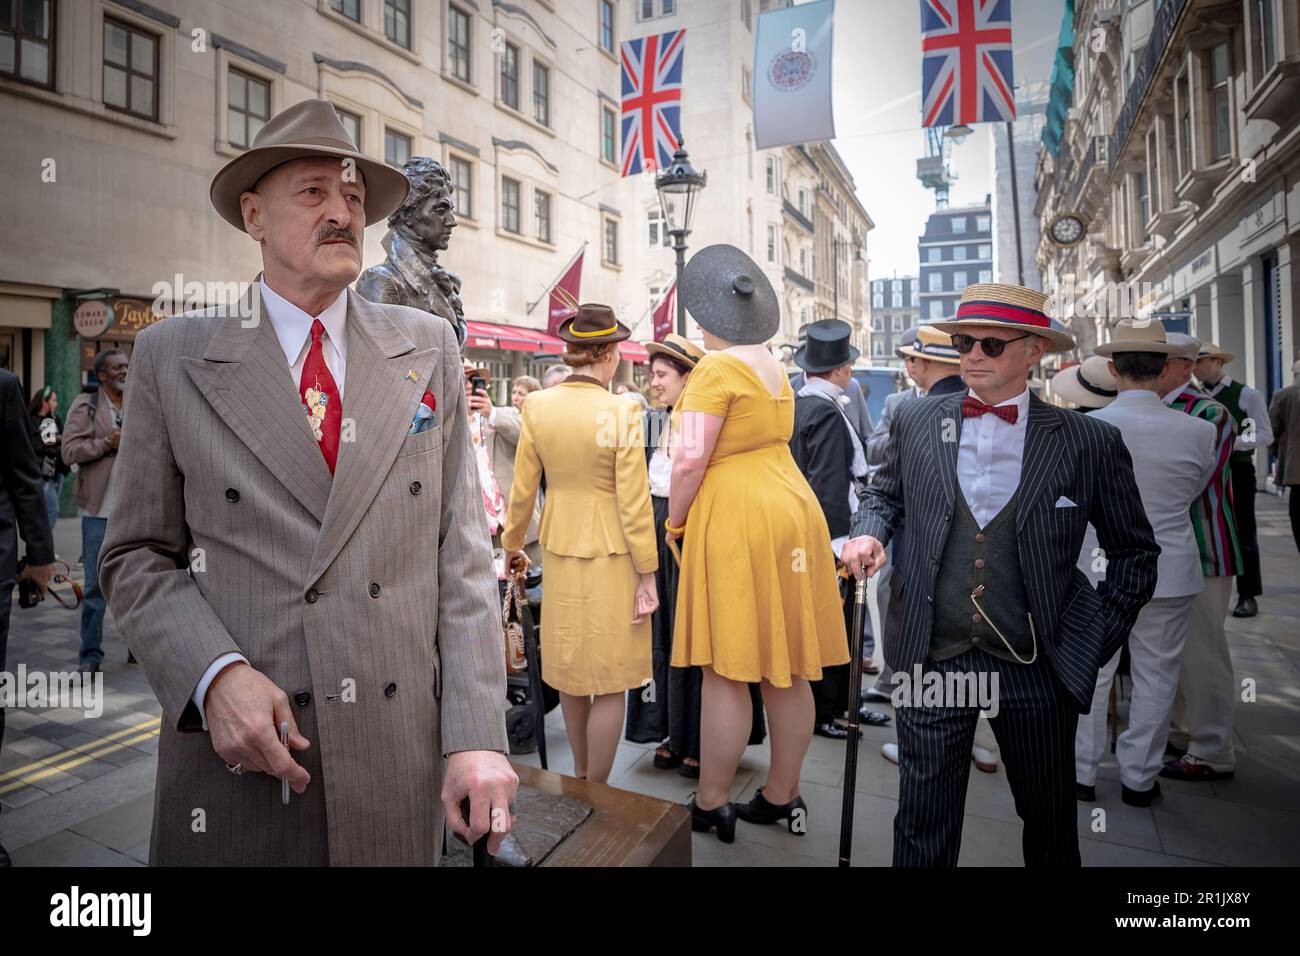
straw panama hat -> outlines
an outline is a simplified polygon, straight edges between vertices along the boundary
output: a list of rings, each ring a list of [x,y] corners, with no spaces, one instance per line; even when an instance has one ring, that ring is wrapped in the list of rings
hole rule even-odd
[[[1049,316],[1047,309],[1051,298],[1044,293],[1016,285],[997,283],[975,283],[966,287],[961,296],[956,317],[950,321],[930,323],[935,329],[952,334],[966,334],[970,326],[992,326],[1026,331],[1047,338],[1051,352],[1072,351],[1075,347],[1074,338]]]
[[[950,333],[943,332],[932,326],[923,326],[917,328],[914,342],[899,346],[895,351],[900,357],[905,356],[956,365],[960,365],[960,355],[952,344]]]
[[[320,157],[354,161],[364,180],[365,192],[364,206],[367,226],[384,220],[406,201],[411,186],[402,171],[358,152],[348,135],[333,105],[327,101],[312,99],[291,106],[272,117],[258,133],[251,147],[221,168],[213,178],[210,189],[211,202],[223,219],[240,230],[245,230],[240,203],[241,194],[252,189],[263,176],[279,165],[294,159]]]
[[[1231,362],[1235,357],[1233,353],[1229,353],[1221,349],[1216,343],[1210,342],[1206,342],[1201,345],[1199,353],[1197,357],[1202,358],[1208,357],[1221,359],[1226,364]]]
[[[1159,319],[1149,319],[1139,325],[1129,318],[1121,321],[1114,327],[1112,341],[1096,346],[1097,355],[1111,357],[1119,353],[1143,352],[1168,355],[1181,358],[1185,353],[1185,346],[1167,340],[1163,324]]]
[[[1103,356],[1095,355],[1086,359],[1083,363],[1063,369],[1050,382],[1050,390],[1053,395],[1080,407],[1091,409],[1103,408],[1117,396],[1117,382],[1108,367],[1110,360]]]
[[[662,354],[691,368],[706,354],[703,348],[677,333],[669,333],[662,342],[650,342],[645,344],[645,348],[650,355]]]
[[[1198,358],[1201,347],[1201,343],[1199,339],[1183,333],[1171,332],[1166,330],[1166,341],[1179,346],[1183,351],[1178,357],[1195,362]]]

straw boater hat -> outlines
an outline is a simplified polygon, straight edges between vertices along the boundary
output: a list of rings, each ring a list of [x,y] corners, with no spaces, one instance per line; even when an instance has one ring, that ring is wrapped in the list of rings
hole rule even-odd
[[[677,333],[668,333],[663,342],[651,342],[644,344],[647,351],[651,356],[662,354],[690,368],[694,368],[697,362],[706,354],[704,349]]]
[[[564,341],[576,344],[602,344],[622,341],[630,337],[631,329],[617,320],[613,309],[606,305],[587,303],[579,305],[576,314],[562,323],[555,334]]]
[[[852,334],[852,327],[846,322],[836,319],[822,319],[807,325],[804,344],[794,353],[793,361],[806,372],[813,373],[827,372],[851,364],[860,357],[860,350],[848,344]]]
[[[920,325],[913,325],[899,335],[895,349],[895,356],[901,359],[905,357],[904,349],[915,343]]]
[[[1089,409],[1103,408],[1117,396],[1117,382],[1108,369],[1109,359],[1103,356],[1095,355],[1086,359],[1083,363],[1063,369],[1051,379],[1050,388],[1052,395],[1078,406]]]
[[[1181,358],[1184,353],[1184,346],[1167,341],[1162,321],[1155,319],[1148,319],[1139,324],[1130,319],[1120,320],[1114,328],[1112,340],[1097,346],[1096,353],[1101,356],[1110,357],[1120,353],[1142,352],[1160,354]]]
[[[1196,362],[1201,348],[1201,341],[1195,337],[1182,333],[1166,331],[1166,340],[1171,343],[1180,347],[1182,354],[1171,353],[1171,357],[1177,357]]]
[[[681,301],[700,327],[731,344],[763,344],[773,337],[779,328],[780,312],[777,296],[762,269],[741,250],[731,245],[717,244],[700,250],[686,263],[680,286]]]
[[[899,355],[956,365],[960,365],[960,355],[952,345],[950,333],[943,332],[932,326],[918,326],[914,342],[912,344],[900,346],[896,351]]]
[[[1210,342],[1204,342],[1201,347],[1197,358],[1219,358],[1226,364],[1231,362],[1234,357],[1234,353],[1229,353],[1221,349],[1216,343]]]
[[[410,187],[407,177],[398,169],[360,153],[350,139],[333,105],[326,101],[313,99],[296,104],[277,114],[257,133],[252,147],[225,165],[213,178],[210,189],[211,203],[226,221],[243,231],[244,226],[240,203],[241,194],[252,189],[264,175],[285,162],[299,158],[322,157],[353,161],[361,174],[365,189],[364,207],[367,225],[382,222],[406,200]]]
[[[935,329],[952,334],[968,334],[970,326],[991,326],[1021,330],[1038,335],[1048,340],[1050,352],[1072,351],[1075,347],[1074,339],[1047,315],[1047,306],[1051,298],[1042,292],[1015,285],[995,283],[975,283],[966,287],[961,296],[955,320],[930,323]]]

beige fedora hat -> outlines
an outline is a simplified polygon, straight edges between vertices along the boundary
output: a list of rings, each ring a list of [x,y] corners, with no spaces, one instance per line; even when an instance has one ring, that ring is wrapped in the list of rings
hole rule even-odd
[[[1149,319],[1139,324],[1130,319],[1123,319],[1114,327],[1112,341],[1097,346],[1096,353],[1101,356],[1110,357],[1118,353],[1141,352],[1169,355],[1181,358],[1184,354],[1184,346],[1166,340],[1163,323],[1157,319]]]
[[[915,338],[911,343],[902,345],[895,350],[899,355],[956,365],[960,365],[960,355],[953,346],[951,334],[941,331],[931,326],[923,325],[917,328]]]
[[[1095,354],[1079,364],[1061,370],[1051,379],[1049,387],[1052,395],[1082,408],[1095,409],[1107,406],[1118,395],[1116,379],[1109,371],[1109,359]]]
[[[251,148],[229,162],[214,176],[210,189],[211,202],[223,219],[243,231],[244,226],[240,203],[241,193],[252,189],[265,174],[285,162],[298,158],[321,157],[353,160],[364,180],[365,192],[364,205],[367,225],[383,221],[406,200],[410,187],[408,179],[399,169],[361,154],[350,139],[333,105],[327,101],[312,99],[295,104],[272,117],[258,133]]]
[[[1074,338],[1049,316],[1047,308],[1052,299],[1044,293],[1018,285],[998,283],[974,283],[966,287],[960,298],[955,320],[929,323],[936,329],[952,334],[967,334],[970,326],[991,326],[1022,330],[1047,339],[1052,352],[1072,351],[1075,347]]]
[[[1235,357],[1233,353],[1229,353],[1221,349],[1216,343],[1210,342],[1203,342],[1197,358],[1204,358],[1208,357],[1221,359],[1226,364],[1231,362]]]

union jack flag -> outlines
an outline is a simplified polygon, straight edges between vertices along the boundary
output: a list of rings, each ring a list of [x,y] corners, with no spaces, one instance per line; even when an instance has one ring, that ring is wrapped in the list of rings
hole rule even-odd
[[[927,127],[1015,120],[1011,22],[1011,0],[921,0],[922,98],[923,125]]]
[[[622,75],[622,156],[621,167],[623,177],[647,170],[654,171],[667,167],[681,140],[681,104],[684,34],[684,29],[622,42],[621,47]]]

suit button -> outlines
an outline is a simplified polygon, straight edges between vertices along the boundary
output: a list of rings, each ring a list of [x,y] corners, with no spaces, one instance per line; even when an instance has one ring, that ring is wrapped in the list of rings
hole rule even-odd
[[[396,694],[397,686],[395,683],[389,683],[384,690],[384,694],[386,698],[391,698]]]
[[[972,616],[972,622],[976,624],[981,623],[983,617],[978,613],[974,613]]]
[[[295,703],[300,707],[305,707],[310,703],[311,699],[310,693],[306,691],[299,691],[294,696]]]
[[[976,559],[974,563],[976,568],[980,568],[981,569],[985,567],[985,562],[983,558],[979,559]]]
[[[319,591],[313,587],[306,592],[305,598],[308,603],[315,604],[320,595]]]
[[[412,481],[409,487],[410,493],[417,496],[422,492],[422,484],[418,481]]]
[[[225,496],[226,500],[232,503],[238,502],[240,498],[239,492],[233,488],[228,488],[225,492]]]
[[[382,589],[378,583],[372,582],[369,586],[368,591],[369,595],[373,598],[379,598]]]
[[[985,536],[981,531],[975,535],[975,541],[981,543],[985,541]]]

